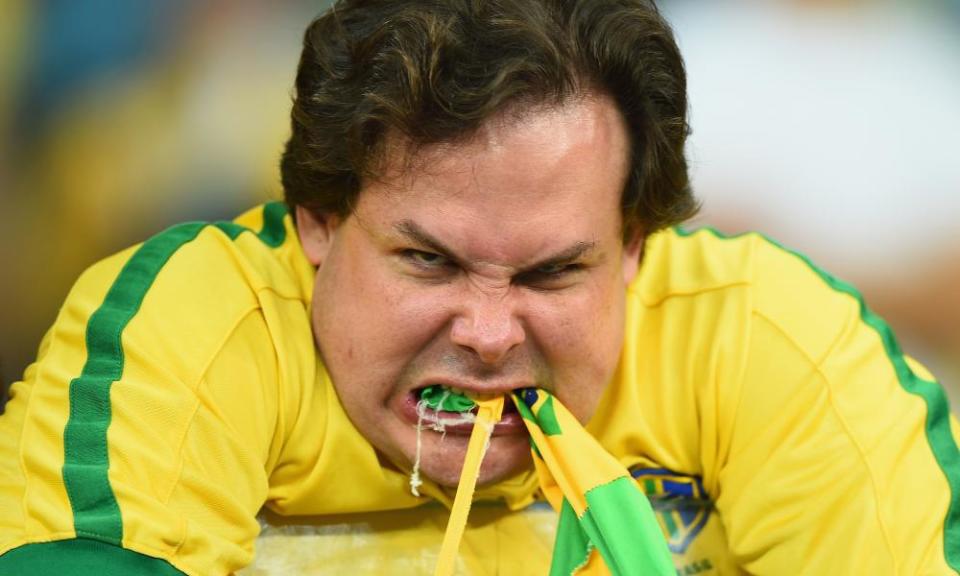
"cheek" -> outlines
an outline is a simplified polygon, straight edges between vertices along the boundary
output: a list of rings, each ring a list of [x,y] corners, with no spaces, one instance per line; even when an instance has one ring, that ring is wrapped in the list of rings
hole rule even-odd
[[[624,297],[622,286],[598,282],[575,294],[565,297],[552,298],[548,296],[532,307],[532,328],[544,349],[553,362],[561,364],[578,363],[588,360],[591,364],[601,362],[610,355],[605,349],[616,347],[622,336]]]
[[[620,286],[610,285],[597,286],[574,297],[543,304],[537,307],[537,314],[530,324],[541,350],[550,366],[558,398],[582,421],[586,421],[592,413],[605,387],[615,371],[622,346],[625,298],[621,282]]]
[[[440,289],[411,286],[381,261],[350,255],[330,261],[331,268],[319,274],[315,298],[316,305],[315,326],[318,341],[323,342],[324,361],[339,381],[351,382],[353,386],[380,387],[390,385],[417,353],[438,335],[444,326],[444,309]]]

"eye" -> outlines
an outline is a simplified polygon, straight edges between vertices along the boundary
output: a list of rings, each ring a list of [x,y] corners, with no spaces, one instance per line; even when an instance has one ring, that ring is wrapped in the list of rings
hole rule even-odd
[[[412,249],[407,249],[402,252],[403,258],[415,265],[422,268],[440,268],[445,267],[451,263],[446,257],[436,253]]]
[[[576,274],[584,269],[583,265],[578,263],[556,263],[542,266],[519,275],[515,280],[518,283],[537,289],[550,290],[563,288],[571,284],[576,277]]]
[[[545,277],[553,277],[562,275],[566,273],[575,271],[580,268],[580,264],[562,263],[543,266],[537,269],[533,272],[537,275]]]

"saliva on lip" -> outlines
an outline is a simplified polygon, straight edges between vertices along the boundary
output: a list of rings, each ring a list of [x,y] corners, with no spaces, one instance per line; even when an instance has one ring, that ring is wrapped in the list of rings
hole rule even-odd
[[[418,489],[422,482],[419,475],[419,471],[422,447],[422,434],[424,429],[429,428],[446,436],[446,425],[471,424],[475,421],[475,416],[472,411],[477,405],[474,401],[460,392],[445,386],[437,385],[432,385],[424,388],[417,393],[418,398],[417,405],[418,422],[416,428],[416,453],[410,480],[411,493],[415,496],[421,496]],[[442,412],[452,412],[457,414],[454,418],[442,417]]]
[[[428,428],[442,434],[441,439],[446,438],[446,425],[475,424],[477,417],[475,410],[478,406],[477,402],[461,392],[443,385],[430,385],[416,392],[417,402],[416,451],[409,482],[411,493],[415,496],[420,497],[419,487],[423,484],[419,473],[422,450],[422,432]],[[483,422],[488,429],[484,452],[488,448],[494,424],[501,418],[502,403],[496,410],[494,420]],[[454,413],[454,416],[444,416],[444,413]]]
[[[418,398],[416,409],[418,417],[417,428],[419,433],[425,427],[445,434],[447,425],[471,424],[475,420],[476,402],[461,392],[441,385],[431,385],[417,392]]]

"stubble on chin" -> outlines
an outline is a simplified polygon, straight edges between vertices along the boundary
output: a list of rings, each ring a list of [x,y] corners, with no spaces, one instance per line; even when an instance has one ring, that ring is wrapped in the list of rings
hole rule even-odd
[[[481,468],[477,485],[480,488],[492,485],[532,468],[532,459],[528,437],[524,435],[508,439],[498,438],[491,439],[491,446],[485,454]],[[466,455],[467,437],[458,438],[457,445],[433,450],[424,450],[421,456],[420,474],[445,488],[454,488],[458,486],[463,463]],[[441,443],[448,441],[449,437],[441,439]],[[411,463],[405,470],[413,469]],[[440,434],[430,430],[430,434]]]

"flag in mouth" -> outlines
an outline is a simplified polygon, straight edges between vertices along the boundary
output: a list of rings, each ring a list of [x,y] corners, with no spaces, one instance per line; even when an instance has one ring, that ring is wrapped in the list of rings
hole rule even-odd
[[[464,465],[434,576],[448,576],[453,573],[454,562],[467,519],[480,465],[489,446],[494,427],[501,418],[506,400],[512,400],[529,433],[535,465],[543,493],[560,516],[550,574],[583,575],[604,573],[672,576],[675,572],[670,554],[649,501],[623,466],[600,445],[553,395],[542,389],[530,388],[518,390],[507,396],[472,397],[450,388],[435,386],[419,391],[418,414],[422,414],[418,429],[417,461],[410,482],[412,492],[417,495],[422,415],[427,413],[472,419],[472,427]]]

